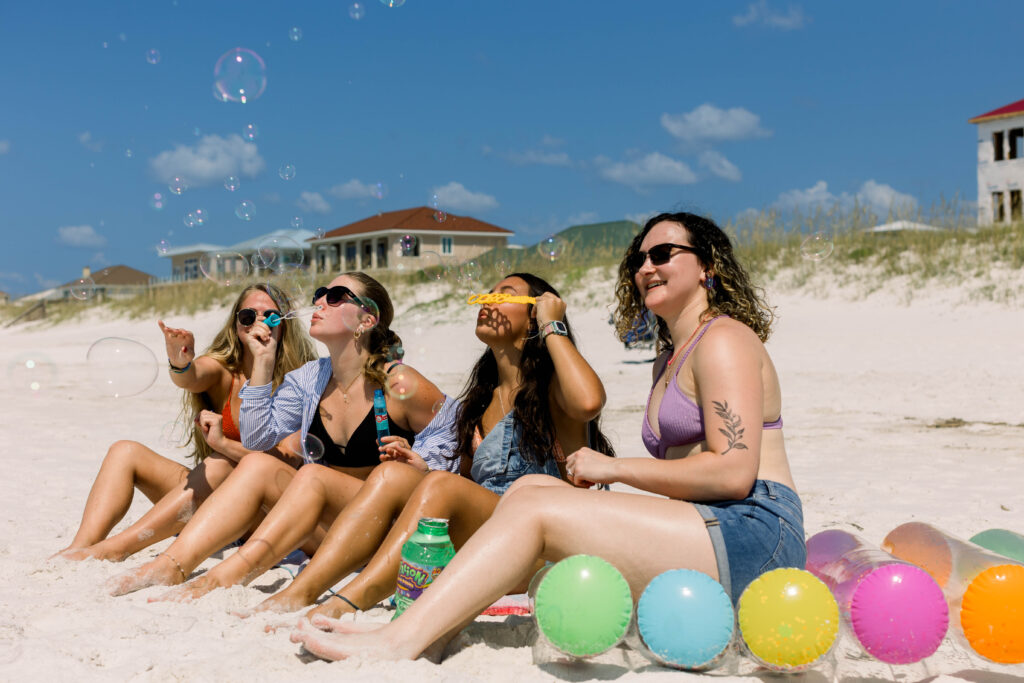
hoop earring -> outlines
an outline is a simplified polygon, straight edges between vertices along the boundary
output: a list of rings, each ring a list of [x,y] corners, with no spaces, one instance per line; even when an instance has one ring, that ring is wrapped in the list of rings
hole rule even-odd
[[[708,275],[705,280],[704,284],[705,288],[709,291],[713,291],[715,286],[715,280],[713,275]]]
[[[361,336],[363,332],[363,331],[361,327],[360,327],[354,332],[353,337],[357,341]]]

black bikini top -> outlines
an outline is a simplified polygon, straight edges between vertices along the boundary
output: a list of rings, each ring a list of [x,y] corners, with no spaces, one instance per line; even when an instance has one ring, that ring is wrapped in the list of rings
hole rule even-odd
[[[364,419],[349,437],[348,444],[336,444],[329,435],[322,420],[319,405],[308,431],[320,439],[324,446],[323,464],[339,467],[361,467],[380,465],[380,453],[378,449],[374,411],[371,407]],[[406,438],[411,446],[414,442],[415,432],[400,428],[388,414],[390,434]]]

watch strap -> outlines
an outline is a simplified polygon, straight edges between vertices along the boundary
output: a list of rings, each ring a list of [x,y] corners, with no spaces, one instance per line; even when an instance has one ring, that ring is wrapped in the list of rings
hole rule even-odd
[[[540,337],[542,341],[548,336],[552,334],[560,336],[568,336],[568,331],[563,321],[557,320],[553,320],[546,323],[540,330]]]

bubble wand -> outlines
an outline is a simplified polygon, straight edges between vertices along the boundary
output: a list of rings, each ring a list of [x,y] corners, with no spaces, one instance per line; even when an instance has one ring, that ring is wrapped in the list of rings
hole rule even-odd
[[[273,312],[270,316],[265,318],[264,322],[268,327],[273,328],[278,326],[285,320],[296,318],[311,314],[323,307],[320,305],[314,305],[287,312],[283,316]]]
[[[536,304],[536,298],[531,296],[514,295],[503,292],[485,292],[487,293],[472,294],[468,296],[466,304],[473,305],[479,304],[482,305],[490,304],[513,303]]]

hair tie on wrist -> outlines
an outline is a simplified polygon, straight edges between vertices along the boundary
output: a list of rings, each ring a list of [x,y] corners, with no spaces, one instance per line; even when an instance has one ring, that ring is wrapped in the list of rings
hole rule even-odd
[[[192,361],[189,361],[185,366],[180,368],[173,365],[170,359],[168,357],[168,363],[169,369],[172,373],[179,374],[183,374],[191,367]]]

